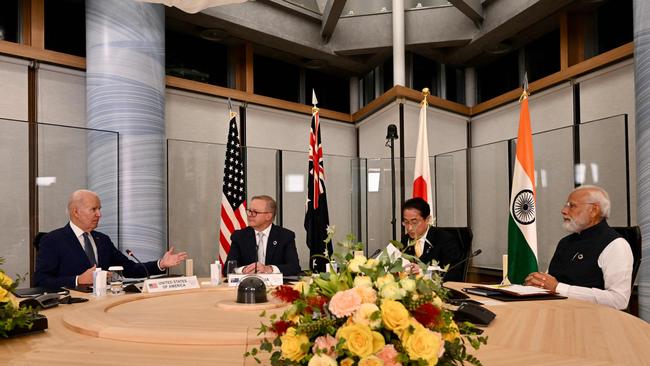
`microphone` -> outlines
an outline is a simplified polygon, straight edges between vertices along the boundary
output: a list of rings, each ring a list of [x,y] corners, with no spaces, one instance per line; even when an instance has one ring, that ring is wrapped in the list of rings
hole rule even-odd
[[[257,264],[259,261],[259,243],[256,243],[256,245],[255,268],[254,273],[257,274]]]
[[[482,249],[477,249],[477,250],[473,252],[468,256],[464,259],[457,263],[451,266],[450,267],[447,271],[448,274],[452,269],[453,269],[463,264],[472,258],[477,256],[482,253]]]
[[[398,139],[398,137],[397,126],[394,124],[389,124],[387,128],[387,134],[386,138],[387,140],[392,139]]]
[[[150,275],[148,270],[146,266],[136,257],[130,249],[126,249],[126,254],[131,257],[135,259],[137,263],[138,263],[143,266],[144,269],[146,274],[146,278],[149,279]]]

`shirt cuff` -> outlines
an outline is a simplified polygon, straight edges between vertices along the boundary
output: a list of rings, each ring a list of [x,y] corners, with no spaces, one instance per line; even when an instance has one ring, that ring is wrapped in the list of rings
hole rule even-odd
[[[160,271],[163,272],[166,270],[162,268],[161,266],[161,262],[160,258],[157,262],[157,266]]]
[[[78,277],[80,276],[75,276],[75,287],[78,287]]]
[[[571,287],[567,284],[563,284],[565,283],[558,282],[558,284],[556,288],[556,292],[560,295],[563,296],[567,296],[569,291],[569,287]]]

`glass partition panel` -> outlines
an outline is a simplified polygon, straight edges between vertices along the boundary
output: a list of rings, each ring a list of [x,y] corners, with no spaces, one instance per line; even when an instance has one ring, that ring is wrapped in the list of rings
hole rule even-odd
[[[535,169],[537,196],[536,219],[538,258],[538,266],[541,271],[546,271],[551,258],[560,239],[567,234],[562,227],[562,218],[560,212],[568,194],[572,189],[573,173],[572,128],[565,128],[533,135],[533,142],[535,158]],[[507,253],[507,241],[503,253]],[[507,226],[502,229],[507,231]],[[513,154],[515,148],[513,143]]]
[[[626,140],[627,132],[627,115],[621,115],[586,123],[580,124],[580,163],[576,168],[576,183],[591,184],[603,187],[608,193],[612,202],[610,217],[608,221],[611,226],[629,226],[629,188],[628,175],[629,163],[626,153],[629,147]]]
[[[97,191],[102,199],[102,218],[98,230],[110,235],[117,246],[119,239],[117,229],[117,224],[109,225],[111,216],[117,218],[117,200],[104,200],[102,193],[103,188],[117,192],[118,183],[117,179],[118,133],[49,124],[35,124],[37,133],[36,179],[37,199],[35,203],[39,210],[34,214],[38,219],[36,231],[47,232],[65,225],[69,220],[66,209],[69,195],[75,190],[85,188]],[[2,182],[1,191],[2,203],[0,215],[5,226],[4,234],[0,240],[0,255],[7,261],[3,269],[12,276],[30,274],[30,194],[29,170],[30,162],[28,129],[29,125],[26,121],[0,120],[0,144],[2,151],[0,159],[6,172],[12,172]],[[95,153],[102,154],[101,171],[102,184],[92,184],[87,179],[90,168],[87,164],[86,155]],[[87,143],[93,137],[105,141],[101,146]],[[20,287],[28,287],[30,283],[29,278]]]
[[[282,151],[282,160],[283,190],[282,198],[283,206],[283,226],[295,232],[296,236],[296,243],[302,269],[310,269],[309,261],[310,251],[306,244],[306,232],[304,228],[305,206],[308,192],[308,153],[298,152]],[[336,226],[336,234],[333,243],[343,240],[348,233],[356,233],[352,226],[352,216],[356,209],[352,207],[353,197],[356,193],[352,188],[352,172],[349,162],[355,158],[348,157],[324,155],[325,183],[330,225]]]
[[[488,268],[501,268],[502,257],[507,251],[507,235],[509,195],[508,150],[508,143],[504,141],[497,143],[476,147],[470,149],[471,169],[471,228],[474,234],[472,245],[473,249],[482,249],[483,253],[472,260],[474,266]]]
[[[168,140],[167,146],[168,156],[168,240],[169,246],[173,246],[178,250],[188,252],[188,256],[193,259],[194,272],[199,276],[210,276],[209,264],[214,262],[218,257],[221,197],[222,197],[223,168],[225,152],[225,145],[174,140]],[[185,272],[183,268],[176,267],[171,272],[180,274]]]
[[[0,180],[0,218],[3,224],[3,234],[0,238],[0,255],[5,261],[3,268],[6,273],[12,277],[29,274],[30,270],[29,213],[29,179],[28,124],[24,122],[0,119],[0,165],[6,177]],[[29,281],[26,281],[22,287],[29,287]]]
[[[367,237],[365,242],[369,253],[373,253],[376,249],[383,249],[392,239],[392,226],[391,222],[392,218],[391,209],[392,205],[391,198],[391,168],[390,159],[367,159],[367,193],[366,208],[367,222]],[[396,160],[396,235],[396,239],[399,240],[401,230],[400,226],[401,218],[399,211],[400,202],[399,195],[399,164]]]
[[[432,178],[435,189],[435,207],[436,225],[443,227],[467,227],[467,150],[460,150],[452,152],[436,155],[433,160],[430,166],[435,167],[434,174]]]
[[[38,175],[37,182],[39,197],[39,231],[47,232],[65,225],[69,220],[66,209],[70,194],[77,189],[89,189],[97,192],[102,202],[102,216],[97,229],[109,236],[115,245],[119,248],[117,190],[118,192],[118,134],[114,132],[84,129],[83,128],[44,124],[38,126]],[[87,158],[94,154],[101,156],[96,166],[87,166]]]

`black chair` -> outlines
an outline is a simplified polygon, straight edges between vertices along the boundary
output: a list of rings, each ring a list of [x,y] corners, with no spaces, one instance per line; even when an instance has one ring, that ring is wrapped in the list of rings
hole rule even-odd
[[[40,242],[42,239],[47,233],[48,232],[38,232],[35,236],[32,243],[36,253],[37,253],[40,247]]]
[[[447,232],[456,237],[459,245],[463,254],[463,256],[457,262],[452,264],[451,266],[458,265],[462,267],[462,279],[459,280],[462,282],[466,282],[467,275],[469,267],[469,263],[470,261],[466,259],[471,255],[472,251],[472,245],[473,233],[469,227],[439,227],[437,228]]]
[[[639,226],[634,226],[630,227],[611,227],[615,230],[629,243],[633,254],[632,286],[633,286],[639,269],[642,256],[642,238],[640,228]]]

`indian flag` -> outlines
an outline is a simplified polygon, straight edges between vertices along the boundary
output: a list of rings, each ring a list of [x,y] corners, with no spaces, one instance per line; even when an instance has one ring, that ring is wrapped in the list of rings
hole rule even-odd
[[[515,284],[522,284],[527,275],[538,270],[537,257],[536,212],[536,194],[534,174],[534,159],[531,127],[528,104],[528,95],[526,90],[522,96],[518,137],[510,202],[510,214],[508,228],[508,279]]]

